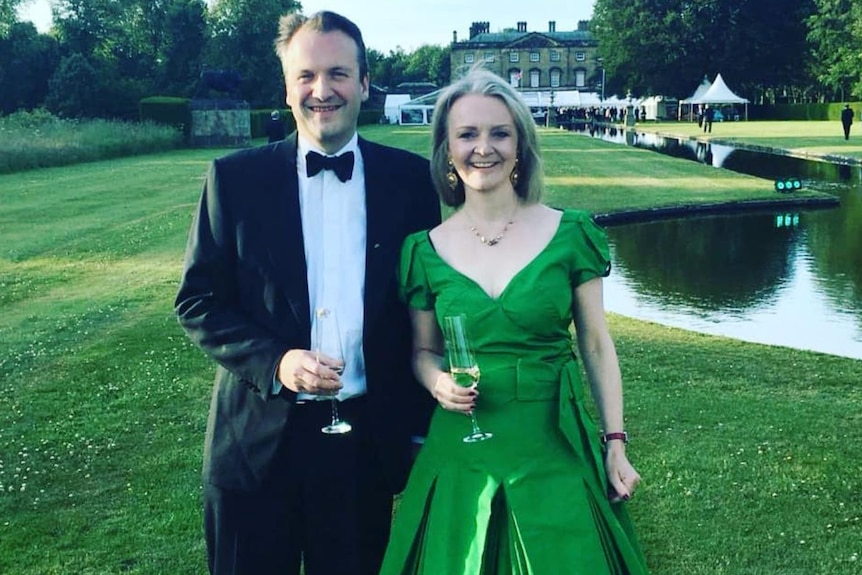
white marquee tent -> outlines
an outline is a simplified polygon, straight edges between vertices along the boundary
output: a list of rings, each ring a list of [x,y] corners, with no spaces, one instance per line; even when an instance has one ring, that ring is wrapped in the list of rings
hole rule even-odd
[[[719,73],[708,89],[704,92],[698,95],[696,90],[692,97],[685,100],[687,104],[694,105],[745,104],[745,119],[748,120],[748,106],[749,100],[736,95],[725,83],[720,73]],[[703,86],[702,82],[699,88]]]

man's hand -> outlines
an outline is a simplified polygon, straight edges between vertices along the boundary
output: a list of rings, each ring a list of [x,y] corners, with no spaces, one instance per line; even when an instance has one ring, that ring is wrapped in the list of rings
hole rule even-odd
[[[342,387],[340,375],[344,368],[343,362],[335,360],[328,356],[307,350],[294,349],[287,352],[280,360],[277,375],[279,382],[288,389],[297,393],[331,396],[337,394]]]

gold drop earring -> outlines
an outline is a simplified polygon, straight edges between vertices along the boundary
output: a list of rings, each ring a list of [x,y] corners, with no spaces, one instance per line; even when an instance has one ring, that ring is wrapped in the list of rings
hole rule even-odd
[[[518,168],[519,160],[516,158],[514,167],[510,175],[510,180],[513,187],[517,188],[520,176]]]
[[[448,159],[448,170],[446,176],[447,183],[451,190],[456,190],[459,182],[458,176],[456,172],[454,163],[450,155]]]

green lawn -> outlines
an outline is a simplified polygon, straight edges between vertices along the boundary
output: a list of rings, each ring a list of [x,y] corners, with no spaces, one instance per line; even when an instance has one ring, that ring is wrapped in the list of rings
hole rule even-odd
[[[80,574],[197,574],[205,572],[200,505],[200,459],[213,367],[179,330],[171,309],[191,214],[209,161],[224,150],[188,150],[0,176],[0,439],[0,573],[13,575]],[[862,557],[862,386],[862,361],[733,341],[613,316],[610,325],[618,345],[625,382],[630,454],[645,479],[630,505],[654,575],[849,575],[859,573]],[[542,131],[549,183],[548,203],[605,212],[660,205],[789,198],[771,191],[773,183],[562,132]],[[425,152],[428,135],[424,128],[373,127],[362,131],[367,137]]]
[[[698,127],[696,122],[644,122],[637,125],[638,130],[701,138],[705,140],[780,149],[801,157],[832,156],[843,157],[856,162],[862,161],[862,125],[858,122],[852,126],[850,139],[845,141],[843,137],[843,129],[839,121],[738,121],[740,122],[714,122],[711,134],[705,134]]]

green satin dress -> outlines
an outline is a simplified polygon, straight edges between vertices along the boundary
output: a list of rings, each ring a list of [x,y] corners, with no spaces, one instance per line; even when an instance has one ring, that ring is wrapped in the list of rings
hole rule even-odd
[[[491,298],[475,282],[451,268],[436,254],[426,231],[407,237],[402,253],[400,279],[406,302],[416,309],[435,310],[438,320],[446,315],[466,314],[481,373],[476,413],[481,429],[493,433],[493,438],[476,444],[461,441],[471,429],[469,417],[438,408],[398,507],[381,575],[561,575],[646,574],[646,564],[623,504],[610,504],[597,428],[585,409],[583,388],[573,354],[571,332],[572,287],[609,272],[610,264],[606,237],[585,212],[565,211],[556,234],[544,250],[517,274],[497,299]]]

